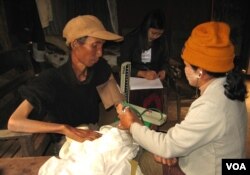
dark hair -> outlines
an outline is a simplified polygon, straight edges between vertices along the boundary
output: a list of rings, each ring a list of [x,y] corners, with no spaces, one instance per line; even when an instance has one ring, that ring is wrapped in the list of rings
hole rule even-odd
[[[207,71],[205,72],[210,75],[217,78],[226,76],[226,83],[224,86],[225,90],[225,94],[229,99],[234,100],[244,101],[247,96],[247,89],[245,83],[245,79],[244,75],[241,70],[240,70],[236,68],[231,71],[227,73],[215,73]]]
[[[148,13],[144,18],[141,24],[141,29],[142,33],[146,34],[146,38],[147,37],[147,33],[149,28],[153,28],[158,29],[165,30],[166,26],[166,19],[165,14],[162,10],[158,9],[154,10]]]
[[[158,46],[156,47],[163,47],[167,44],[165,44],[166,40],[165,35],[164,37],[166,30],[166,20],[165,13],[160,9],[156,9],[151,11],[144,17],[144,18],[141,24],[135,31],[140,33],[140,41],[141,49],[143,50],[147,50],[148,44],[148,32],[149,28],[153,28],[157,29],[164,30],[164,32],[159,38],[152,42],[157,43]]]
[[[230,99],[234,100],[245,101],[245,99],[247,96],[247,89],[245,83],[245,77],[241,70],[235,69],[228,73],[227,72],[226,79],[226,84],[224,85],[225,91],[225,95]]]
[[[213,77],[217,78],[226,76],[226,83],[224,86],[225,90],[224,92],[227,97],[232,100],[235,100],[244,101],[247,96],[247,89],[245,83],[245,77],[242,71],[238,68],[234,68],[233,70],[227,73],[216,73],[208,71],[205,70],[207,74]],[[199,69],[198,68],[197,66],[191,65],[191,67],[195,70]]]

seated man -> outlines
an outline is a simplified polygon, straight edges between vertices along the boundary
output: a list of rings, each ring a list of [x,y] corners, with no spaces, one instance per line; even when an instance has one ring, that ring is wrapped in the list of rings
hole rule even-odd
[[[24,100],[21,103],[10,117],[8,123],[8,130],[19,132],[40,133],[54,133],[66,136],[77,141],[92,140],[101,136],[99,133],[88,130],[74,128],[81,124],[94,124],[98,122],[99,114],[100,92],[96,88],[114,79],[110,67],[105,60],[101,58],[103,45],[106,40],[121,41],[122,37],[107,31],[101,22],[95,16],[87,15],[72,18],[66,25],[63,31],[63,35],[70,50],[70,57],[67,63],[58,68],[54,68],[43,71],[28,84],[20,89],[20,93]],[[43,111],[49,118],[51,122],[47,122],[35,116],[31,118],[31,114],[41,114]],[[123,99],[118,93],[117,97],[121,97],[112,102],[117,103]]]

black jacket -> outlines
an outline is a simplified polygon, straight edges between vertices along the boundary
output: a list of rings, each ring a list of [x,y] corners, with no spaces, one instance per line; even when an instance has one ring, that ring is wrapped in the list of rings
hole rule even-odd
[[[156,70],[154,71],[158,72],[161,70],[166,70],[168,66],[168,59],[169,55],[168,46],[166,38],[166,36],[162,36],[158,39],[153,42],[151,47],[152,51],[151,62],[149,63],[143,63],[141,59],[142,47],[141,45],[140,47],[140,38],[139,31],[134,32],[130,33],[124,37],[124,39],[123,43],[121,43],[120,53],[120,57],[118,59],[118,63],[120,66],[123,62],[130,61],[131,63],[131,76],[136,76],[138,71],[141,70]]]

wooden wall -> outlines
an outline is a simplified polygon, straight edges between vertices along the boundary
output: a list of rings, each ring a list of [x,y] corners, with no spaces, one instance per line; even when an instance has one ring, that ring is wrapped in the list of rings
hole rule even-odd
[[[164,10],[166,14],[168,29],[168,33],[170,44],[170,48],[172,57],[179,59],[180,52],[185,41],[189,35],[193,27],[202,22],[210,20],[211,8],[211,0],[190,0],[186,1],[180,0],[154,0],[152,3],[152,0],[146,0],[142,1],[138,0],[119,0],[117,5],[118,9],[118,17],[120,33],[124,35],[130,30],[134,28],[140,24],[143,18],[147,12],[153,9],[160,8]]]
[[[250,52],[250,35],[249,30],[250,26],[249,15],[249,6],[245,0],[153,0],[117,0],[117,5],[119,28],[121,34],[123,35],[140,24],[145,14],[152,9],[159,8],[165,10],[169,29],[168,33],[170,44],[172,57],[180,61],[180,53],[184,43],[193,28],[198,24],[206,21],[215,20],[226,21],[231,27],[231,33],[233,41],[236,47],[236,64],[246,70],[249,64]]]

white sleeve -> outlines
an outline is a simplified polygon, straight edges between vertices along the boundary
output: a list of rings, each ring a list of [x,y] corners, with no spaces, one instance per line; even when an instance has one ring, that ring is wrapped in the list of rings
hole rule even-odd
[[[201,103],[192,106],[189,111],[185,119],[180,123],[169,129],[167,133],[162,133],[151,130],[134,122],[131,126],[130,131],[132,135],[136,142],[149,151],[153,153],[167,158],[184,156],[199,147],[222,135],[225,129],[222,121],[220,121],[222,117],[218,114],[218,109],[212,103],[208,102],[204,102],[203,104]]]

